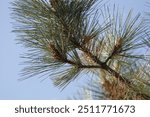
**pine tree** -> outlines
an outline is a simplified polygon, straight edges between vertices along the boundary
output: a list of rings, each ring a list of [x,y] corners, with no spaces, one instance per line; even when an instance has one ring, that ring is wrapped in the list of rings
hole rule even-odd
[[[133,17],[132,9],[125,18],[122,13],[114,7],[111,13],[111,8],[106,6],[99,10],[97,6],[103,3],[99,0],[28,0],[16,0],[12,3],[13,17],[18,23],[15,28],[14,32],[18,34],[18,41],[30,50],[25,57],[28,61],[26,62],[27,66],[23,70],[23,74],[25,78],[29,78],[36,75],[48,75],[53,81],[55,85],[59,87],[64,88],[83,73],[87,72],[87,71],[92,73],[93,70],[99,74],[100,79],[103,79],[102,87],[104,88],[104,92],[109,92],[107,98],[112,99],[150,99],[150,94],[145,88],[141,89],[137,88],[141,85],[150,89],[150,84],[145,79],[150,78],[144,73],[143,78],[139,75],[137,81],[136,74],[141,70],[139,67],[138,61],[146,62],[144,53],[136,54],[136,51],[144,46],[142,38],[144,34],[146,29],[145,23],[140,20],[141,16],[140,13]],[[142,85],[137,82],[142,80]]]

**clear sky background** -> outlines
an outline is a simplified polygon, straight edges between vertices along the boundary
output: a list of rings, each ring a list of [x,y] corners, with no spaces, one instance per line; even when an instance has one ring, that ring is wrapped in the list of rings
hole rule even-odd
[[[17,45],[15,40],[16,36],[15,34],[11,32],[12,30],[12,26],[11,22],[13,22],[10,15],[11,11],[9,8],[10,6],[10,2],[13,0],[1,0],[0,3],[0,99],[29,99],[65,99],[69,97],[73,97],[73,95],[76,95],[77,89],[79,89],[82,83],[81,83],[86,77],[80,79],[69,85],[66,89],[61,92],[58,88],[54,87],[50,79],[47,79],[42,82],[40,81],[42,80],[37,77],[31,78],[27,80],[21,81],[17,80],[21,78],[20,73],[21,69],[25,66],[19,64],[24,61],[21,58],[20,60],[20,56],[25,50],[21,45]],[[149,10],[148,6],[147,8],[146,6],[146,2],[150,2],[149,0],[110,0],[109,3],[118,5],[120,9],[124,8],[126,12],[127,11],[133,7],[134,13],[140,12],[142,13]]]

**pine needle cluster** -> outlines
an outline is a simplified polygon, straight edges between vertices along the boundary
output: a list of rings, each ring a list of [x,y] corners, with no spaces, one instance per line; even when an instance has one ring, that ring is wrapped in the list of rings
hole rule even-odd
[[[68,84],[77,78],[80,74],[84,73],[88,70],[90,71],[94,69],[99,73],[101,79],[105,79],[105,84],[102,85],[106,91],[110,93],[110,98],[115,99],[124,99],[126,98],[119,98],[127,94],[130,88],[136,96],[131,99],[139,99],[136,97],[140,97],[146,99],[146,98],[150,99],[150,94],[142,90],[139,91],[136,87],[138,88],[137,81],[133,83],[134,79],[131,72],[131,69],[133,65],[132,62],[136,60],[140,60],[145,61],[145,56],[142,52],[137,55],[135,51],[143,47],[143,42],[142,38],[146,30],[146,27],[144,22],[140,20],[141,16],[140,13],[134,16],[131,9],[127,16],[123,16],[123,13],[120,13],[118,9],[114,6],[112,11],[109,7],[104,5],[103,8],[99,8],[100,4],[103,4],[101,0],[31,0],[15,0],[12,4],[12,12],[13,18],[17,21],[14,32],[18,33],[18,42],[28,48],[29,50],[25,58],[27,58],[26,66],[23,70],[22,74],[27,78],[37,75],[46,75],[53,80],[55,85],[61,88],[65,88]],[[99,72],[100,70],[104,71],[107,77],[103,77],[102,72]],[[150,90],[149,84],[143,82]],[[133,73],[137,72],[137,68],[134,68]],[[118,81],[122,84],[120,85],[115,81]],[[144,75],[144,78],[150,76]],[[125,91],[126,93],[118,94]]]

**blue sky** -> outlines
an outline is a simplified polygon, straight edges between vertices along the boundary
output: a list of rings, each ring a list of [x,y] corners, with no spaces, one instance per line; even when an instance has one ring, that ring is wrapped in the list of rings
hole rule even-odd
[[[50,79],[46,79],[46,80],[42,82],[40,81],[42,80],[37,77],[31,78],[27,80],[21,81],[17,80],[21,78],[20,73],[20,72],[23,67],[23,66],[19,64],[24,60],[20,59],[20,55],[26,50],[20,45],[17,45],[15,40],[16,36],[15,34],[11,32],[12,30],[12,26],[11,22],[13,22],[10,15],[10,8],[9,10],[10,5],[9,3],[13,0],[1,0],[0,3],[0,33],[1,37],[0,40],[0,99],[11,99],[15,100],[22,99],[65,99],[68,97],[74,97],[72,96],[76,94],[77,89],[81,86],[83,79],[77,80],[73,83],[69,85],[66,89],[61,92],[58,88],[54,87]],[[110,0],[110,4],[116,3],[117,6],[118,4],[120,9],[124,8],[126,12],[127,11],[132,7],[135,13],[139,12],[148,11],[148,7],[146,7],[146,2],[150,1],[148,0]]]

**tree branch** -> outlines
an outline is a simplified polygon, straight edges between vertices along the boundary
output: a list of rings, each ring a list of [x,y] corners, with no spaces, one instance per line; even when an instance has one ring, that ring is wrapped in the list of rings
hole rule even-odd
[[[128,84],[129,86],[130,83],[131,82],[122,76],[117,72],[111,68],[104,62],[100,61],[97,57],[98,56],[93,55],[90,51],[91,50],[88,50],[83,44],[82,46],[78,43],[75,41],[74,40],[76,39],[72,40],[71,40],[73,44],[74,42],[74,46],[75,45],[81,50],[87,54],[92,60],[98,64],[100,65],[98,66],[100,67],[96,66],[95,67],[96,68],[100,68],[105,70],[110,73],[110,74],[114,76],[121,81],[123,81],[123,82]],[[91,68],[94,68],[94,65],[93,67],[89,67]]]

